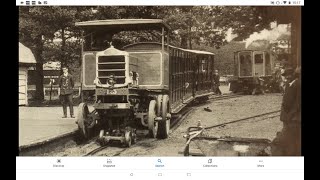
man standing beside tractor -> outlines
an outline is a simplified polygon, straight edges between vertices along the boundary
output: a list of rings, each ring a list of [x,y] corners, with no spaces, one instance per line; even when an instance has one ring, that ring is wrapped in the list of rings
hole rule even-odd
[[[73,76],[69,73],[68,72],[68,67],[63,67],[62,70],[63,70],[63,74],[60,77],[58,81],[59,85],[60,99],[63,107],[63,114],[64,114],[62,118],[67,118],[67,106],[69,106],[70,112],[70,117],[72,118],[76,118],[74,117],[73,102],[73,93],[74,83]]]

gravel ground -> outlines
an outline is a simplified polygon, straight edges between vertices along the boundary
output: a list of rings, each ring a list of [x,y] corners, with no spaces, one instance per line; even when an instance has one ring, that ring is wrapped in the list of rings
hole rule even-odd
[[[211,101],[203,105],[199,105],[193,108],[192,112],[185,118],[178,128],[173,131],[167,139],[162,140],[158,140],[147,138],[140,140],[130,148],[125,148],[114,146],[108,148],[95,155],[98,156],[150,156],[183,156],[181,153],[183,150],[186,140],[183,136],[186,132],[187,128],[191,126],[196,126],[199,120],[201,121],[201,125],[206,127],[228,122],[261,114],[274,111],[280,110],[282,98],[281,94],[268,94],[264,95],[251,96],[253,95],[215,101]],[[259,138],[268,139],[271,141],[275,138],[277,131],[282,130],[282,124],[279,119],[279,113],[236,123],[226,125],[222,127],[214,128],[206,131],[207,135],[218,137],[223,137],[227,136],[245,138]],[[72,145],[63,152],[45,154],[52,156],[78,156],[91,150],[97,147],[99,145],[92,143],[86,146],[78,146]],[[205,111],[206,106],[213,111],[211,112]],[[218,156],[227,154],[214,154]],[[189,147],[195,147],[194,144]],[[241,148],[240,145],[236,147]]]
[[[190,126],[197,126],[197,121],[201,121],[201,125],[205,127],[211,126],[232,121],[257,115],[269,112],[280,110],[281,106],[282,96],[277,94],[265,94],[267,95],[251,96],[246,96],[223,100],[216,101],[207,105],[197,107],[195,110],[185,121],[179,128],[181,130],[186,129]],[[220,128],[216,128],[209,130],[210,135],[223,136],[249,137],[252,138],[264,138],[272,140],[275,138],[276,132],[282,128],[282,123],[280,122],[279,117],[267,118],[261,121],[252,122],[252,120],[244,121],[233,124],[227,125],[222,129]],[[204,110],[205,106],[212,110],[212,112],[208,112]]]
[[[122,155],[127,156],[135,155],[136,156],[182,156],[181,152],[182,152],[186,141],[183,137],[188,127],[192,126],[196,126],[198,121],[200,120],[202,126],[211,126],[232,121],[265,113],[280,110],[282,98],[281,94],[267,94],[265,95],[251,96],[246,96],[223,100],[216,101],[200,106],[194,108],[194,110],[173,133],[171,133],[169,138],[165,140],[160,140],[149,143],[149,148],[138,147],[129,149],[120,154]],[[222,137],[226,136],[246,138],[259,138],[268,139],[271,141],[275,138],[277,131],[282,130],[282,124],[280,121],[279,116],[271,117],[275,114],[262,118],[257,118],[253,120],[245,121],[233,124],[227,125],[222,128],[216,128],[212,129],[207,132],[210,136]],[[203,109],[207,107],[212,110],[212,112],[208,112]],[[189,147],[195,147],[194,145]]]

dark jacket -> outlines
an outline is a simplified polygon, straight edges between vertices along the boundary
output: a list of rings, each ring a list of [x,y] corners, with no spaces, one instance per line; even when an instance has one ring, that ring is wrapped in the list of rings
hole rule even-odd
[[[215,75],[214,73],[213,78],[213,80],[215,85],[220,86],[220,76],[219,75]]]
[[[62,75],[60,76],[58,81],[60,89],[60,93],[61,95],[72,94],[73,92],[74,85],[74,81],[72,76],[73,75],[69,74],[66,76]]]
[[[296,122],[300,123],[301,119],[301,88],[300,81],[296,79],[290,83],[287,83],[285,89],[284,95],[283,96],[282,105],[281,109],[280,120],[287,123],[292,123]]]

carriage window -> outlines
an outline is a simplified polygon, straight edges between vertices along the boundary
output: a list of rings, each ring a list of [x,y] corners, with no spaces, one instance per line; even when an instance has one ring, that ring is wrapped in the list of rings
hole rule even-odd
[[[258,64],[263,63],[263,54],[257,54],[254,56],[255,60],[255,64]]]
[[[248,51],[242,51],[244,52],[240,52],[239,55],[240,60],[239,69],[240,72],[239,73],[240,76],[251,76],[252,74],[252,55],[251,57],[252,52]]]
[[[268,52],[265,56],[266,62],[265,63],[266,65],[270,64],[270,56]]]
[[[95,32],[90,32],[84,36],[84,50],[87,51],[99,51],[104,50],[109,47],[112,37],[112,35],[107,33]]]
[[[202,61],[201,59],[201,68],[202,72],[206,72],[207,68],[207,62],[204,58]]]
[[[265,60],[265,74],[267,75],[271,75],[272,71],[271,73],[272,70],[271,69],[270,54],[268,53],[266,53],[265,58],[266,62]]]
[[[242,54],[240,57],[240,64],[244,64],[244,56]]]
[[[137,67],[136,71],[138,72],[139,76],[139,84],[142,85],[156,85],[160,84],[161,66],[161,58],[162,58],[160,53],[149,53],[145,52],[147,53],[130,53],[130,56],[135,57],[133,58],[137,59]]]

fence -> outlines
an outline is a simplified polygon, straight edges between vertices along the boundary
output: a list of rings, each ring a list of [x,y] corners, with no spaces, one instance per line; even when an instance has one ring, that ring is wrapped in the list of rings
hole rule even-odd
[[[60,92],[59,91],[59,87],[57,85],[53,85],[52,87],[49,85],[44,85],[43,90],[45,100],[56,99],[60,98],[59,97]],[[28,88],[28,99],[33,99],[35,95],[35,87],[32,87],[32,86]],[[73,88],[74,94],[73,92],[74,97],[80,96],[81,92],[81,86],[77,86]]]

